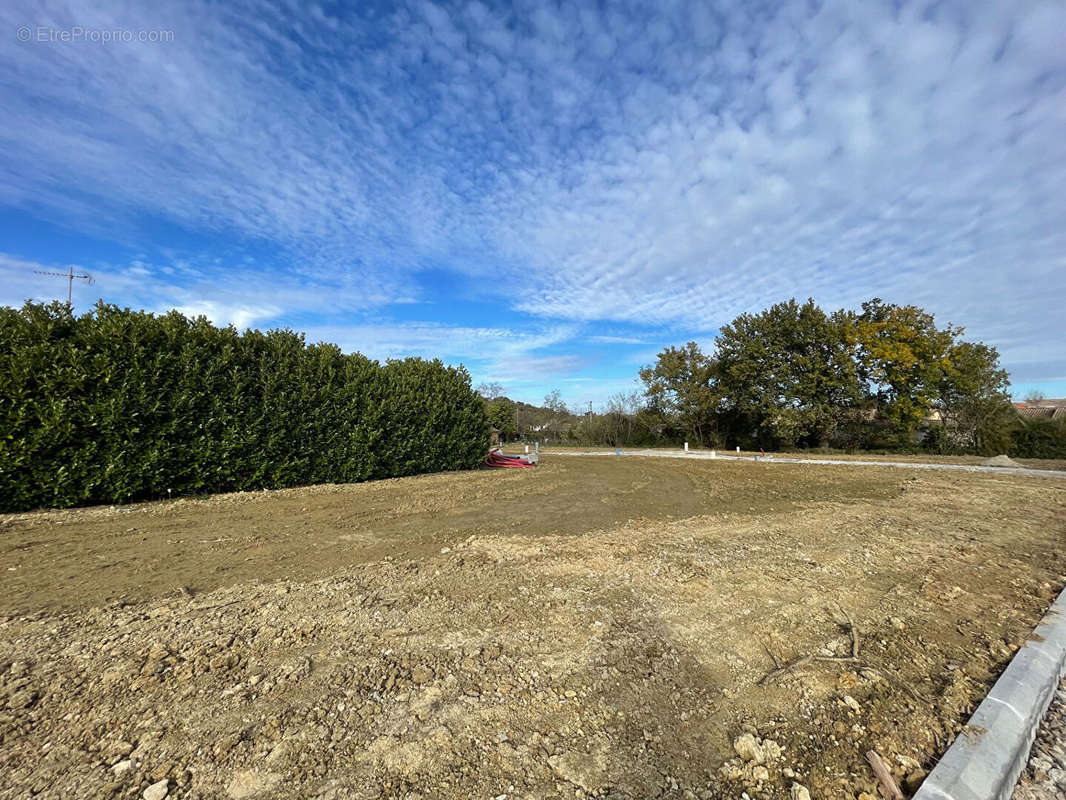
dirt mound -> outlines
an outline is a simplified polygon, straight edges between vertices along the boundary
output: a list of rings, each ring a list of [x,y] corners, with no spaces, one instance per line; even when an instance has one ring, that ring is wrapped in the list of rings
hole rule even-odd
[[[1023,466],[1006,455],[1001,454],[991,458],[987,459],[980,464],[983,466],[1009,468],[1020,468]]]

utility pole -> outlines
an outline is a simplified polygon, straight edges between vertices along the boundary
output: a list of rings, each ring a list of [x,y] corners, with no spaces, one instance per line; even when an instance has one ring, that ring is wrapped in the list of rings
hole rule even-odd
[[[89,273],[81,274],[75,274],[73,270],[73,265],[70,265],[67,273],[33,270],[37,274],[61,277],[68,279],[68,305],[72,305],[72,287],[74,279],[81,279],[86,281],[88,285],[92,285],[95,281]]]

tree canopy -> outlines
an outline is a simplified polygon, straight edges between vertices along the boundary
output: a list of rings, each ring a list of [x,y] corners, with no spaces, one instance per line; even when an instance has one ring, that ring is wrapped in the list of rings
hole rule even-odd
[[[664,415],[673,417],[682,431],[696,443],[713,443],[715,436],[715,414],[718,404],[718,397],[715,386],[716,365],[712,359],[703,353],[696,342],[690,342],[681,348],[669,347],[660,353],[654,365],[643,367],[639,374],[646,387],[646,394],[653,409]]]
[[[912,447],[925,438],[941,449],[965,449],[977,452],[1003,452],[1009,444],[1012,415],[1006,390],[1008,379],[994,347],[961,339],[964,329],[950,325],[939,328],[932,314],[914,305],[899,306],[875,298],[862,304],[859,313],[843,309],[827,313],[810,299],[801,304],[794,299],[779,303],[757,314],[742,314],[720,330],[711,353],[704,353],[695,342],[662,350],[654,363],[640,369],[648,405],[698,443],[713,445],[732,443],[766,447],[819,446]]]
[[[862,398],[859,368],[847,339],[848,321],[843,311],[828,316],[810,299],[801,306],[793,299],[773,306],[757,315],[743,314],[722,329],[716,343],[720,394],[725,408],[751,421],[761,442],[773,441],[788,446],[806,440],[825,445],[846,417],[858,406]]]

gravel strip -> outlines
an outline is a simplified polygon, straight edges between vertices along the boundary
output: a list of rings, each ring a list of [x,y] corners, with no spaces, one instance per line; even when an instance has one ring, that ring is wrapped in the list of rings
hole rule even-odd
[[[1029,761],[1012,795],[1012,800],[1066,800],[1066,681],[1062,681],[1042,723],[1030,753]]]

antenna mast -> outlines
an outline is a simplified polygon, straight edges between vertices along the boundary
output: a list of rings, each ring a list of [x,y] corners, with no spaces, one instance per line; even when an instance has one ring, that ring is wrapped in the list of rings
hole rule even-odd
[[[68,305],[72,305],[72,287],[74,279],[81,279],[86,281],[88,285],[92,285],[95,281],[89,273],[81,274],[75,274],[73,270],[73,265],[69,265],[67,273],[33,270],[37,274],[61,277],[68,279]]]

